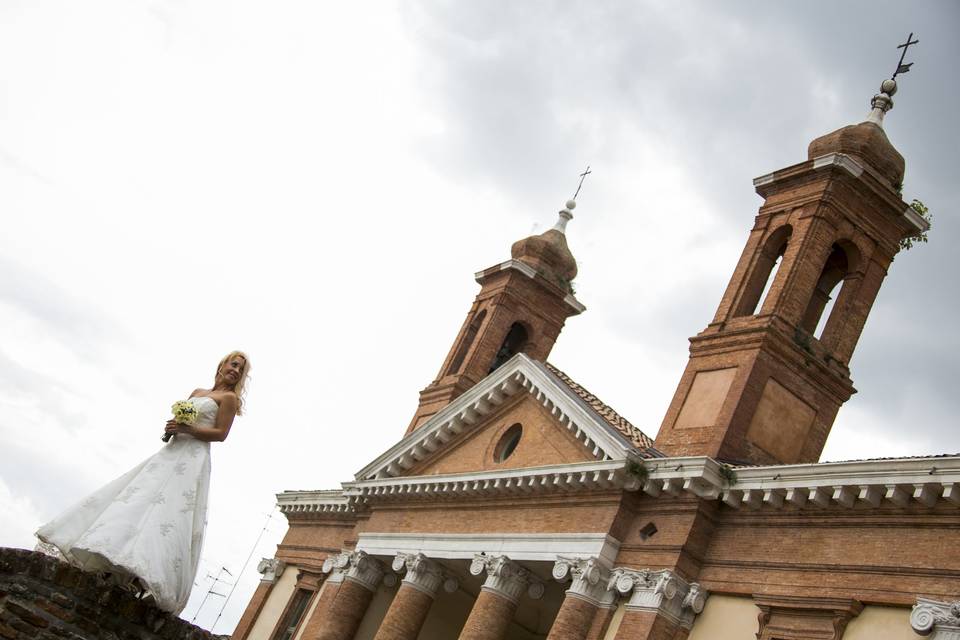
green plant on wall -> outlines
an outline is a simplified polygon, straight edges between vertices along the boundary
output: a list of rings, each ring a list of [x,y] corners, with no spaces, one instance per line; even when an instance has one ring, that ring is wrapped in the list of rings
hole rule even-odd
[[[925,243],[928,241],[927,236],[928,231],[924,231],[920,235],[907,237],[900,240],[900,248],[903,250],[910,250],[915,243]],[[910,206],[916,213],[928,223],[931,223],[932,217],[927,206],[921,201],[917,199],[913,199]]]

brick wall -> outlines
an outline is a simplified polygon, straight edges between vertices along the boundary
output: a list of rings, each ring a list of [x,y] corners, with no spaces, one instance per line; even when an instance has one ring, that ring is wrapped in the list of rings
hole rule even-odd
[[[4,640],[171,640],[213,640],[216,636],[139,600],[135,596],[112,585],[99,575],[85,572],[42,554],[21,549],[0,548],[0,637]]]

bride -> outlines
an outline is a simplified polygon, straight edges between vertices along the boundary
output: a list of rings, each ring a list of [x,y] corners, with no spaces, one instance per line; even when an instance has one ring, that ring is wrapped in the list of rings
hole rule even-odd
[[[175,436],[154,455],[84,499],[39,529],[36,534],[42,543],[56,547],[70,563],[85,570],[107,572],[133,582],[154,598],[158,608],[177,614],[186,606],[198,565],[205,527],[210,470],[210,443],[226,440],[235,416],[242,414],[245,382],[250,368],[249,359],[243,352],[233,351],[220,361],[212,389],[195,389],[188,398],[196,410],[197,418],[189,425],[169,420],[164,432]]]

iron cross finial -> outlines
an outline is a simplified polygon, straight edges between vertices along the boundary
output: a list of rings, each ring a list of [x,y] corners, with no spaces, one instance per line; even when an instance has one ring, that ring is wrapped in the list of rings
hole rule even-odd
[[[919,40],[912,40],[914,34],[911,31],[905,43],[898,45],[897,48],[902,48],[903,50],[896,70],[891,79],[895,80],[896,76],[899,74],[908,72],[913,63],[912,62],[904,64],[904,60],[909,46],[919,43]]]
[[[590,170],[589,164],[586,169],[580,176],[580,181],[574,195],[572,199],[576,200],[578,194],[582,187],[583,182],[586,176],[592,173]]]

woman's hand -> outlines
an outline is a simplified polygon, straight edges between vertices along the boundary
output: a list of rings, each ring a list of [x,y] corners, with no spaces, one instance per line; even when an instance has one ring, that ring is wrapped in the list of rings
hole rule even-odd
[[[190,433],[191,426],[179,423],[172,419],[167,421],[165,428],[165,433],[169,434],[186,433]]]

